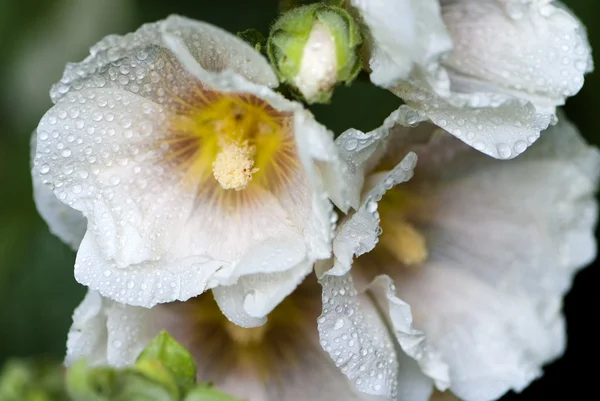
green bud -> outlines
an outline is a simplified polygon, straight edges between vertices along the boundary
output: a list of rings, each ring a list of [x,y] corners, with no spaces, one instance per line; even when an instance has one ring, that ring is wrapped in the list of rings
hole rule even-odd
[[[282,82],[287,83],[297,90],[308,103],[325,103],[330,100],[333,88],[337,84],[341,82],[349,84],[355,79],[361,67],[360,58],[358,52],[362,39],[359,29],[353,18],[347,11],[340,7],[319,3],[296,8],[282,15],[273,26],[267,43],[267,52],[270,60]]]

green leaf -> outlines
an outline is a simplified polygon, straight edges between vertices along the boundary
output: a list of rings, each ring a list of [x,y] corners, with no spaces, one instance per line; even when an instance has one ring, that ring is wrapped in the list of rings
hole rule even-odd
[[[190,387],[195,383],[196,373],[196,367],[192,356],[185,348],[171,337],[166,331],[162,331],[141,353],[136,362],[136,366],[144,364],[146,360],[159,361],[164,367],[168,371],[172,374],[179,385],[184,389]]]

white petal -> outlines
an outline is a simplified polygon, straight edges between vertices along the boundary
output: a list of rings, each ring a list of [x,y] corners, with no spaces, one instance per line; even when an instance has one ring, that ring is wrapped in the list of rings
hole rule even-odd
[[[172,16],[164,20],[142,26],[138,31],[124,36],[110,35],[91,48],[90,55],[84,61],[68,65],[60,82],[53,87],[51,94],[53,101],[57,102],[68,92],[91,88],[107,88],[122,89],[148,98],[160,103],[168,98],[159,89],[168,85],[169,91],[176,92],[181,88],[179,80],[185,73],[175,60],[163,38],[165,32],[178,36],[189,49],[196,62],[209,71],[230,71],[238,74],[255,83],[271,87],[279,85],[277,79],[267,60],[246,43],[234,35],[212,25],[178,16]],[[172,74],[168,84],[161,80],[161,76]]]
[[[88,291],[85,298],[75,311],[67,342],[67,352],[65,362],[68,366],[82,359],[93,365],[109,365],[119,367],[123,367],[133,363],[143,348],[159,333],[160,329],[154,322],[154,310],[117,303],[102,297],[97,291]]]
[[[72,248],[77,250],[85,233],[87,226],[87,220],[80,212],[70,207],[58,200],[50,188],[43,184],[39,170],[35,169],[32,173],[33,195],[36,207],[39,213],[49,227],[51,233],[55,235]],[[35,151],[37,140],[37,136],[35,131],[31,138],[32,162],[35,156]]]
[[[562,105],[566,97],[575,95],[583,86],[583,74],[590,71],[592,64],[591,53],[584,27],[581,22],[562,6],[554,2],[526,1],[494,1],[460,0],[443,6],[443,17],[453,39],[454,45],[453,53],[443,62],[450,72],[451,79],[463,77],[487,83],[492,91],[513,93],[515,96],[530,100],[535,104],[540,101],[540,107]]]
[[[554,121],[554,112],[548,113],[539,113],[533,104],[527,101],[503,95],[487,93],[477,93],[469,95],[461,94],[454,94],[445,99],[430,92],[421,91],[415,87],[407,84],[396,87],[393,91],[407,102],[421,121],[428,119],[432,122],[479,151],[498,159],[511,159],[522,153],[534,142],[539,138],[540,132],[548,127],[550,123]]]
[[[369,291],[377,302],[392,329],[403,352],[418,363],[420,370],[427,376],[434,380],[437,388],[442,391],[447,389],[449,385],[449,373],[447,364],[443,361],[439,352],[428,342],[424,333],[413,327],[413,316],[410,305],[396,296],[394,284],[388,276],[383,275],[377,277],[369,286]],[[409,382],[405,382],[404,386],[409,386]]]
[[[440,76],[438,62],[441,56],[451,50],[451,41],[442,19],[438,0],[352,0],[351,5],[357,9],[368,29],[369,35],[367,39],[370,45],[370,56],[371,80],[379,86],[390,87],[407,78],[412,74],[425,76],[424,80],[434,86],[448,86],[447,78]]]
[[[366,192],[362,199],[360,208],[342,221],[333,243],[334,267],[326,274],[335,275],[343,275],[350,271],[354,256],[359,256],[372,250],[376,245],[380,231],[379,224],[380,220],[377,208],[377,203],[388,190],[395,186],[411,179],[413,175],[413,170],[417,162],[417,157],[415,153],[409,153],[391,171],[377,174],[370,177],[370,181],[366,185]]]
[[[415,325],[441,353],[450,368],[451,390],[461,398],[474,401],[495,399],[510,389],[520,391],[541,374],[541,366],[563,353],[565,337],[561,308],[562,298],[570,286],[575,271],[595,258],[596,248],[593,231],[597,218],[597,206],[594,196],[600,172],[600,153],[586,145],[574,127],[563,121],[542,134],[542,139],[526,154],[508,164],[485,157],[450,137],[438,137],[430,146],[408,147],[420,156],[416,177],[404,187],[421,200],[416,210],[410,210],[411,221],[426,238],[430,258],[421,266],[410,269],[397,265],[387,267],[383,270],[394,277],[398,295],[412,306]]]
[[[269,261],[268,266],[278,269],[259,274],[241,274],[237,282],[233,285],[228,286],[222,285],[213,289],[214,297],[225,316],[234,323],[242,327],[253,327],[262,325],[267,321],[266,316],[287,296],[292,293],[295,289],[312,270],[313,264],[307,261],[295,261],[286,251],[281,248],[272,247],[271,249],[278,249],[275,259],[261,256],[261,260]],[[253,262],[243,259],[238,266],[242,266]],[[261,270],[251,266],[252,272]],[[294,255],[302,255],[300,252]]]
[[[508,296],[455,267],[442,267],[431,262],[422,270],[413,275],[405,275],[396,279],[398,294],[412,306],[415,326],[424,331],[428,339],[441,353],[450,370],[451,391],[461,398],[470,401],[495,400],[510,389],[520,391],[541,374],[540,363],[561,353],[564,345],[563,321],[559,318],[552,324],[543,324],[527,301],[514,296]]]
[[[428,157],[422,157],[420,166],[429,174],[420,182],[413,182],[420,197],[427,199],[416,213],[420,216],[430,215],[423,227],[432,259],[438,261],[461,260],[461,268],[469,271],[504,291],[539,299],[541,309],[549,297],[562,297],[571,285],[573,272],[593,260],[597,254],[593,231],[597,218],[597,206],[593,196],[597,187],[600,170],[600,156],[597,150],[586,145],[574,127],[562,118],[559,124],[544,132],[540,141],[530,151],[510,164],[495,161],[466,149],[448,163],[436,163]],[[464,249],[468,249],[468,259],[464,260]],[[550,314],[557,313],[550,305]],[[446,144],[455,140],[448,138]]]
[[[584,28],[578,20],[562,6],[546,1],[493,1],[457,0],[443,2],[442,13],[453,39],[455,47],[452,53],[442,62],[451,81],[451,92],[445,93],[415,78],[399,84],[391,90],[418,112],[421,120],[428,119],[478,150],[498,159],[512,159],[526,150],[539,136],[540,132],[556,121],[555,106],[562,105],[567,97],[576,94],[583,84],[583,74],[592,70],[591,55]]]
[[[366,394],[383,396],[391,398],[396,397],[398,385],[397,381],[398,367],[394,345],[383,322],[371,302],[366,298],[359,299],[358,295],[350,275],[338,277],[327,275],[319,279],[323,289],[323,311],[318,320],[318,327],[321,345],[341,370],[355,386],[357,390]]]
[[[167,302],[174,300],[185,300],[205,291],[214,285],[213,280],[219,270],[228,264],[224,262],[214,260],[201,255],[190,255],[184,258],[166,261],[162,260],[155,261],[149,260],[124,268],[120,267],[112,260],[107,259],[98,246],[98,239],[88,230],[84,237],[77,254],[75,265],[75,277],[78,282],[100,292],[103,296],[132,305],[144,306]]]
[[[195,300],[184,303],[161,305],[148,309],[120,304],[101,297],[97,292],[89,292],[85,299],[75,312],[73,325],[69,334],[66,363],[70,365],[82,358],[94,365],[107,364],[111,366],[122,367],[133,363],[143,348],[162,330],[166,330],[179,342],[191,352],[197,365],[198,380],[214,382],[216,388],[252,401],[304,400],[327,401],[334,399],[349,401],[375,401],[375,399],[357,394],[351,384],[335,366],[319,345],[315,319],[318,312],[318,293],[300,305],[304,312],[289,324],[293,331],[285,331],[285,326],[271,328],[265,335],[267,343],[258,345],[261,353],[250,359],[243,345],[233,342],[224,326],[225,322],[218,317],[213,320],[216,305]]]

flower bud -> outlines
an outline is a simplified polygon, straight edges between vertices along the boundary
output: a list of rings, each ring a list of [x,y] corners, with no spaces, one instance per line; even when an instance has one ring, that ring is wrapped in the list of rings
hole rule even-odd
[[[318,3],[296,8],[286,13],[274,24],[268,40],[267,51],[271,62],[278,74],[281,81],[289,84],[298,91],[308,103],[324,103],[329,101],[334,86],[341,81],[348,84],[354,79],[360,70],[360,60],[358,49],[362,39],[358,27],[349,13],[342,8]]]

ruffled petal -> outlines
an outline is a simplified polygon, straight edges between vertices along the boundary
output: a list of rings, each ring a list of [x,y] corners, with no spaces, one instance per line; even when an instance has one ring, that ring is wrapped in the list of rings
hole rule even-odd
[[[415,122],[429,120],[464,142],[481,152],[498,159],[511,159],[522,153],[539,138],[540,132],[547,128],[555,120],[554,113],[540,113],[533,104],[528,101],[500,94],[487,93],[465,94],[454,93],[447,98],[443,98],[431,92],[423,91],[410,84],[396,86],[392,91],[404,99],[413,112]]]
[[[40,216],[44,219],[48,226],[51,233],[55,235],[76,251],[78,249],[87,228],[87,221],[82,213],[68,206],[64,203],[57,199],[52,190],[44,184],[38,171],[33,170],[32,175],[33,195],[35,204]],[[35,156],[35,152],[37,141],[37,136],[35,131],[31,138],[32,162]]]
[[[384,87],[394,86],[398,81],[407,79],[411,76],[422,76],[425,82],[435,87],[448,87],[447,77],[439,69],[439,58],[451,50],[452,44],[441,17],[439,0],[354,0],[350,3],[360,15],[367,28],[369,49],[369,65],[371,72],[371,80],[377,85]]]
[[[559,316],[552,325],[542,322],[527,299],[505,294],[457,267],[440,265],[430,262],[427,266],[413,274],[400,275],[396,273],[397,293],[412,307],[415,326],[424,332],[431,343],[439,350],[449,367],[451,391],[461,398],[470,401],[495,400],[510,389],[521,391],[533,380],[541,375],[540,365],[554,358],[561,353],[564,347],[564,323]]]
[[[72,325],[68,335],[65,364],[70,365],[82,359],[93,365],[108,365],[118,367],[122,367],[132,364],[143,349],[160,332],[160,326],[155,325],[154,310],[117,303],[103,297],[97,291],[88,291],[83,301],[74,312]]]
[[[318,327],[321,345],[341,370],[355,386],[357,390],[366,394],[388,397],[392,399],[397,396],[398,386],[397,378],[398,372],[398,367],[395,348],[386,327],[373,304],[366,297],[359,300],[351,275],[335,276],[326,275],[319,280],[323,288],[323,310],[321,315],[318,319]]]
[[[453,39],[454,50],[443,64],[448,68],[452,80],[458,83],[458,91],[463,91],[459,81],[466,78],[475,86],[479,80],[480,91],[513,93],[517,97],[529,100],[541,109],[548,106],[553,112],[553,107],[563,104],[566,97],[575,95],[583,86],[583,74],[592,70],[591,51],[584,27],[579,20],[563,6],[550,1],[493,1],[461,0],[452,2],[443,6],[443,18]],[[470,91],[475,92],[473,86]]]
[[[442,16],[454,42],[454,49],[441,63],[450,83],[447,92],[441,85],[436,89],[419,77],[411,77],[390,89],[405,101],[419,115],[418,120],[429,120],[478,150],[498,159],[511,159],[522,153],[539,138],[540,132],[556,122],[556,107],[563,104],[566,98],[577,93],[583,85],[583,75],[593,69],[590,48],[584,27],[566,8],[554,2],[498,0],[493,1],[458,0],[442,2]]]
[[[450,137],[421,132],[431,139],[429,143],[399,149],[418,153],[419,163],[415,177],[401,188],[405,194],[417,200],[404,213],[426,240],[429,256],[422,265],[407,267],[397,263],[381,263],[373,258],[363,271],[387,273],[394,278],[398,296],[412,307],[414,324],[441,353],[450,370],[451,391],[463,399],[476,401],[496,399],[510,389],[520,391],[541,374],[541,367],[563,353],[565,343],[564,322],[561,313],[562,298],[570,286],[575,272],[596,257],[596,246],[593,232],[597,219],[597,204],[594,198],[600,172],[600,152],[586,145],[573,126],[562,118],[560,123],[542,134],[542,139],[526,154],[508,164],[488,158]],[[400,126],[395,134],[418,135]],[[438,130],[430,125],[430,132]]]
[[[90,55],[82,62],[68,64],[61,80],[52,88],[51,97],[55,103],[61,100],[67,93],[91,88],[122,89],[160,103],[172,101],[170,94],[179,94],[186,86],[182,79],[186,73],[169,49],[164,37],[165,32],[180,37],[198,64],[208,71],[230,71],[258,84],[273,87],[279,85],[276,76],[266,59],[245,42],[225,31],[210,24],[174,15],[164,20],[143,25],[137,32],[122,36],[109,35],[90,49]]]
[[[132,364],[145,346],[162,330],[166,330],[179,342],[191,352],[197,365],[198,380],[212,382],[218,389],[252,401],[305,400],[327,401],[340,398],[348,401],[375,400],[369,397],[360,395],[346,378],[336,367],[319,345],[315,322],[319,303],[318,291],[305,293],[304,288],[293,301],[302,313],[293,317],[286,315],[261,334],[263,338],[248,347],[235,334],[236,330],[255,330],[238,328],[232,331],[231,324],[222,317],[213,301],[205,296],[187,302],[162,305],[149,309],[120,304],[101,297],[97,292],[89,292],[84,301],[76,310],[67,346],[67,365],[83,359],[94,365],[105,364],[120,367]],[[254,354],[257,350],[261,353],[259,358]]]
[[[390,171],[373,175],[366,186],[366,192],[359,208],[356,212],[349,215],[341,223],[333,243],[334,264],[328,275],[343,275],[350,271],[354,257],[359,256],[372,250],[377,243],[380,232],[380,218],[377,209],[377,203],[388,190],[397,185],[410,180],[417,162],[417,157],[415,153],[409,153]]]

